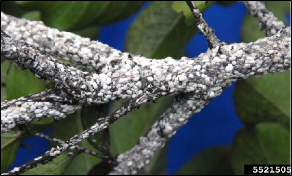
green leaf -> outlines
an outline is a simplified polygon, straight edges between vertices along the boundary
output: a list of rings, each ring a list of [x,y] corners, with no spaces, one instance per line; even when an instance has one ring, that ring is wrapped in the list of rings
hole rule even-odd
[[[89,128],[97,122],[97,119],[99,119],[108,115],[108,105],[106,104],[102,104],[100,105],[95,105],[89,106],[82,108],[81,117],[82,117],[81,120],[83,127],[83,129],[87,129]]]
[[[266,37],[266,33],[265,30],[260,30],[259,25],[258,27],[257,19],[254,17],[248,14],[247,14],[244,19],[241,28],[241,41],[246,43],[253,42],[260,38]]]
[[[258,25],[257,19],[249,14],[247,14],[244,19],[243,22],[241,32],[241,40],[246,43],[253,42],[258,39],[261,38],[265,37],[265,30],[260,31],[260,29]],[[268,9],[273,12],[275,16],[286,23],[287,23],[287,19],[285,17],[285,13],[289,13],[290,11],[290,2],[288,1],[267,1],[266,4],[267,9]]]
[[[142,173],[138,173],[141,175],[166,175],[167,163],[167,151],[169,143],[167,141],[164,147],[159,149],[159,150],[155,152],[154,156],[150,159],[150,163],[143,168]]]
[[[273,75],[269,75],[263,76],[259,79],[253,78],[237,82],[236,87],[234,93],[234,101],[236,110],[241,120],[245,124],[255,124],[261,122],[279,122],[288,127],[290,122],[290,71],[285,73],[278,73]],[[253,42],[258,39],[265,37],[265,31],[260,31],[256,19],[250,15],[246,15],[246,16],[243,22],[242,29],[241,38],[243,42]],[[266,2],[267,8],[273,12],[278,18],[282,20],[286,20],[284,16],[286,12],[289,12],[290,6],[290,2],[276,1],[278,2]]]
[[[7,99],[6,94],[6,79],[7,73],[6,75],[8,68],[8,66],[10,62],[6,61],[2,63],[1,66],[1,101],[2,101]]]
[[[1,86],[1,101],[8,99],[6,97],[6,88]]]
[[[88,173],[87,175],[108,175],[113,168],[114,167],[112,163],[109,163],[109,162],[105,160],[106,161],[103,161],[99,163],[93,167],[92,168]]]
[[[158,2],[153,2],[144,10],[143,10],[131,25],[128,31],[126,39],[126,50],[132,52],[136,54],[141,54],[147,57],[158,58],[164,58],[170,56],[176,58],[180,58],[184,52],[183,48],[194,35],[197,31],[196,23],[192,23],[190,26],[185,23],[185,17],[180,11],[179,13],[173,10],[173,2],[169,1],[160,1]],[[197,2],[198,7],[200,10],[202,12],[208,8],[212,3],[205,4],[201,2]]]
[[[194,17],[191,11],[185,1],[174,1],[172,5],[173,10],[178,13],[181,13],[182,12],[185,18],[185,23],[188,25],[190,25],[195,22],[195,21]]]
[[[64,173],[63,171],[63,175],[87,175],[87,174],[93,166],[97,164],[101,161],[100,159],[87,154],[82,153],[78,155],[71,161],[71,162],[67,167],[65,171]],[[92,150],[94,149],[88,147],[91,146],[87,143],[86,145],[83,141],[82,144],[82,146],[86,146],[90,149]]]
[[[22,175],[60,175],[64,173],[76,159],[77,157],[81,156],[85,156],[81,154],[77,155],[74,154],[69,156],[67,151],[48,163],[44,165],[37,166],[37,167],[26,172]],[[74,123],[77,123],[76,120],[79,114],[78,113],[70,115],[66,118],[70,119],[66,121],[62,120],[58,122],[53,123],[52,127],[52,131],[51,135],[59,139],[63,139],[65,141],[70,137],[71,137],[77,133],[78,132],[74,133],[75,128]],[[41,121],[37,122],[36,121],[33,125],[29,125],[29,128],[34,130],[35,131],[42,131],[46,127],[48,127],[44,125],[52,124],[53,119],[51,118],[46,118]],[[56,143],[51,143],[51,146],[55,146],[58,144]],[[75,167],[80,168],[78,165],[80,163],[76,163]]]
[[[17,152],[21,141],[20,136],[17,132],[13,131],[12,131],[8,133],[2,133],[1,136],[1,173],[5,172],[13,163]]]
[[[197,29],[195,23],[188,26],[185,22],[184,14],[175,12],[172,8],[173,2],[159,1],[161,2],[153,2],[143,11],[139,15],[131,25],[126,38],[126,50],[132,53],[145,55],[146,57],[159,58],[170,56],[177,58],[182,57],[185,53],[183,48],[187,43],[191,37],[195,34]],[[137,142],[141,136],[145,134],[149,128],[158,118],[172,103],[174,97],[166,97],[158,100],[157,104],[149,103],[142,105],[140,109],[133,111],[120,119],[112,125],[110,127],[111,150],[113,155],[123,152],[130,149]],[[112,109],[116,109],[121,106],[122,101],[114,102]],[[199,5],[201,12],[210,5],[205,6]]]
[[[75,157],[74,155],[68,156],[68,152],[65,152],[56,158],[52,161],[51,161],[44,165],[40,165],[22,174],[23,175],[61,175],[64,171],[68,165],[72,160],[73,157]]]
[[[231,150],[229,146],[218,146],[206,150],[200,153],[192,159],[185,164],[179,171],[177,174],[180,175],[233,175],[233,173],[231,165],[231,160],[230,156]]]
[[[149,128],[154,122],[172,103],[173,97],[165,97],[160,99],[159,99],[157,103],[147,103],[141,106],[140,109],[135,109],[125,116],[124,116],[116,122],[110,126],[110,133],[111,153],[114,155],[127,151],[135,145],[141,136],[145,134]],[[112,109],[114,110],[121,106],[122,101],[118,101],[113,104]]]
[[[25,12],[26,14],[27,10],[25,10],[20,7],[19,6],[15,1],[1,1],[1,12],[3,12],[7,14],[14,15],[12,16],[21,17]]]
[[[109,1],[109,4],[107,5],[107,9],[103,11],[103,13],[95,20],[100,24],[102,25],[115,22],[126,18],[138,11],[143,5],[144,5],[145,1]]]
[[[51,135],[59,139],[66,141],[73,136],[83,131],[83,129],[80,117],[81,117],[81,111],[78,111],[73,114],[70,115],[65,119],[59,121],[52,126],[52,131]],[[69,165],[68,165],[63,173],[65,175],[86,175],[91,168],[100,161],[100,159],[86,154],[82,153],[73,158]],[[80,143],[80,145],[93,151],[98,152],[86,141],[84,141]],[[51,145],[55,146],[55,143]]]
[[[246,80],[242,80],[237,82],[234,90],[234,102],[235,108],[240,119],[245,125],[250,125],[262,122],[278,122],[289,128],[290,120],[290,72],[283,73],[277,73],[273,75],[267,75],[263,76],[259,79],[257,78],[253,78]]]
[[[186,25],[190,25],[194,23],[195,21],[195,19],[189,7],[186,3],[185,1],[174,1],[172,5],[173,10],[178,13],[182,13],[181,12],[184,14],[185,20]],[[207,8],[213,3],[212,1],[208,1],[208,3],[205,2],[207,1],[196,1],[194,2],[199,9],[204,11]]]
[[[40,92],[46,89],[42,81],[38,79],[30,72],[26,70],[18,70],[13,64],[7,76],[6,83],[6,89],[7,99],[9,100],[19,98],[23,96],[27,96],[27,95]]]
[[[288,22],[286,16],[286,14],[291,13],[290,10],[291,10],[290,7],[290,2],[288,1],[265,1],[266,8],[273,12],[275,16],[281,20],[282,21],[286,23]]]
[[[107,116],[109,111],[108,104],[103,104],[101,105],[94,105],[82,108],[81,116],[81,120],[83,127],[83,129],[88,129],[98,121],[96,120]],[[100,133],[100,134],[89,137],[88,141],[89,140],[96,140],[96,143],[94,144],[90,144],[98,150],[98,146],[103,146],[109,149],[110,142],[109,137],[109,130],[107,129],[106,129]]]
[[[9,64],[12,62],[8,61],[6,61],[2,63],[1,66],[1,84],[5,84],[6,83],[7,71],[9,67]]]
[[[71,31],[74,33],[83,37],[90,38],[92,40],[96,40],[98,37],[99,31],[99,27],[97,26],[91,26],[89,27],[77,30]]]
[[[282,125],[274,123],[261,123],[256,126],[257,135],[261,146],[262,146],[263,152],[266,153],[267,158],[270,164],[290,164],[290,134],[289,130],[283,127]]]
[[[237,133],[233,143],[232,154],[232,163],[233,171],[237,174],[243,174],[244,165],[249,164],[290,164],[290,131],[280,124],[272,123],[261,123],[253,127],[249,127],[242,129]]]
[[[268,163],[265,152],[264,154],[259,143],[259,139],[256,134],[256,129],[249,127],[244,128],[246,129],[242,129],[238,131],[234,139],[232,149],[231,159],[232,163],[232,167],[235,174],[243,174],[244,165],[247,164],[261,164]]]
[[[30,129],[34,131],[41,132],[45,131],[48,127],[54,123],[54,119],[52,117],[48,117],[43,119],[42,119],[38,121],[34,121],[31,123],[27,124],[27,127]]]
[[[41,13],[38,11],[30,11],[22,15],[22,19],[23,18],[33,21],[41,21]]]
[[[42,20],[49,26],[57,28],[61,30],[68,30],[79,29],[93,24],[98,25],[114,22],[128,17],[137,11],[145,2],[140,1],[136,2],[122,1],[63,1],[25,1],[16,1],[20,6],[32,10],[36,10],[41,12],[42,16]]]

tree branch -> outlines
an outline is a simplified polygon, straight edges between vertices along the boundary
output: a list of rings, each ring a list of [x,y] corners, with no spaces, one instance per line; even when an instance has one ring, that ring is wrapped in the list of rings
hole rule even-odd
[[[192,1],[186,1],[186,2],[190,9],[197,22],[198,26],[198,27],[205,37],[206,37],[209,48],[211,48],[211,49],[217,46],[221,46],[221,42],[220,41],[215,34],[215,31],[210,27],[208,25],[205,21],[202,15],[199,10],[196,6]]]
[[[16,126],[22,125],[32,121],[37,121],[42,119],[45,117],[53,117],[56,121],[65,118],[69,114],[74,112],[82,106],[72,104],[66,99],[59,96],[55,95],[51,89],[40,93],[31,95],[26,97],[22,97],[18,99],[14,100],[1,102],[1,132],[7,132],[11,130]]]
[[[109,156],[105,156],[97,153],[79,145],[74,145],[76,146],[70,148],[73,149],[73,148],[79,153],[83,153],[99,158],[106,160],[110,159],[109,158]],[[46,139],[51,142],[55,142],[59,144],[59,145],[63,145],[67,143],[66,142],[62,140],[57,138],[51,137],[42,133],[41,133],[34,131],[31,130],[27,128],[25,130],[30,134],[36,136]]]
[[[200,13],[195,6],[190,6],[203,32],[212,45],[213,48],[193,59],[183,58],[178,61],[171,58],[167,58],[160,60],[154,60],[117,51],[105,45],[100,46],[101,49],[89,47],[95,43],[69,33],[56,31],[55,29],[45,27],[41,22],[31,22],[11,17],[1,13],[1,27],[16,39],[23,40],[37,47],[40,43],[40,50],[29,45],[12,39],[1,31],[1,57],[11,60],[25,68],[30,70],[38,77],[49,80],[55,84],[53,98],[62,99],[72,103],[76,106],[82,106],[88,104],[94,104],[105,103],[118,98],[132,98],[131,100],[123,104],[120,109],[108,116],[99,120],[95,125],[72,138],[68,141],[52,149],[36,159],[5,174],[20,174],[40,164],[45,164],[69,148],[76,145],[83,140],[102,131],[119,118],[146,101],[154,100],[161,96],[173,94],[178,95],[175,102],[151,128],[147,134],[129,151],[117,157],[117,164],[112,173],[122,174],[127,173],[134,174],[146,164],[158,148],[164,145],[165,141],[182,125],[186,122],[192,114],[201,110],[208,102],[212,98],[220,95],[224,87],[228,86],[236,80],[253,76],[260,76],[267,73],[282,72],[291,68],[291,34],[290,27],[283,28],[269,27],[271,34],[276,30],[275,35],[261,39],[248,44],[241,43],[229,45],[222,44],[215,35],[212,29],[208,27]],[[33,119],[26,120],[22,117],[13,117],[10,111],[21,112],[27,111],[29,105],[34,105],[34,103],[24,106],[20,102],[26,98],[1,103],[1,120],[11,121],[15,125],[27,123]],[[82,62],[84,68],[88,71],[96,70],[99,72],[93,73],[85,72],[63,64],[45,53],[54,54],[65,58],[66,46],[71,46],[75,42],[79,43],[72,50],[77,50],[78,56],[68,53],[75,63]],[[95,60],[96,68],[88,60],[96,49],[95,57],[100,58]],[[49,46],[60,49],[61,53],[51,51]],[[62,46],[49,43],[53,39]],[[13,29],[17,26],[24,25],[23,29]],[[3,131],[9,131],[12,127],[8,127],[4,127]],[[210,35],[214,35],[217,40],[209,39]],[[269,23],[270,20],[262,20],[262,23]],[[54,36],[50,36],[50,31],[53,30]],[[41,44],[41,35],[45,41]],[[68,41],[60,39],[68,37]],[[28,39],[32,37],[33,41]]]
[[[191,116],[195,113],[200,111],[209,101],[210,97],[205,95],[199,96],[190,94],[182,96],[176,96],[176,100],[172,106],[161,116],[159,120],[155,122],[155,123],[144,137],[140,138],[139,142],[130,150],[119,155],[116,159],[116,166],[109,175],[122,175],[137,174],[144,166],[148,164],[155,153],[160,147],[163,147],[168,138],[170,138],[182,125],[186,123]],[[194,5],[191,1],[187,2],[193,12],[194,7],[191,7]],[[279,51],[270,51],[270,54],[275,54]],[[250,63],[251,60],[246,59],[246,63]],[[225,53],[226,51],[224,47],[221,51]],[[198,11],[197,13],[196,15],[201,15]],[[214,46],[220,46],[219,45],[212,45]]]
[[[150,92],[145,94],[144,94],[134,99],[132,99],[123,103],[119,109],[104,118],[98,119],[97,123],[92,126],[88,129],[74,136],[64,143],[62,143],[62,144],[52,148],[44,154],[25,164],[10,171],[6,173],[0,174],[3,175],[17,175],[25,172],[41,164],[43,165],[47,163],[61,154],[68,149],[72,148],[74,149],[76,145],[85,139],[89,138],[91,136],[95,135],[108,128],[110,124],[114,123],[117,120],[121,117],[125,115],[129,112],[138,107],[143,103],[150,101],[156,100],[157,98],[158,97],[154,97],[150,94],[154,92]]]
[[[217,47],[209,50],[205,53],[194,59],[182,59],[178,61],[170,58],[159,60],[154,60],[141,57],[120,58],[109,62],[105,67],[100,74],[84,72],[80,71],[75,68],[66,66],[47,55],[42,55],[36,50],[27,45],[15,41],[4,35],[1,35],[1,55],[14,61],[29,69],[36,74],[55,83],[55,89],[60,90],[65,97],[73,102],[77,105],[105,103],[118,98],[124,99],[138,96],[147,92],[149,88],[158,90],[152,96],[162,96],[184,92],[194,92],[198,94],[206,91],[211,98],[216,95],[214,90],[220,89],[229,83],[237,79],[246,78],[253,75],[260,75],[268,73],[281,72],[290,69],[291,55],[290,39],[291,35],[290,26],[271,37],[267,37],[252,43],[246,44],[242,43],[229,45],[223,45],[220,49],[225,51],[227,55],[220,53]],[[115,64],[111,65],[113,61]]]
[[[274,16],[274,14],[267,9],[266,8],[264,3],[260,1],[243,1],[244,4],[250,13],[252,15],[258,19],[258,23],[261,29],[266,29],[267,35],[272,35],[277,33],[277,32],[285,27],[284,23]]]
[[[102,68],[108,58],[122,57],[124,55],[119,51],[97,41],[92,41],[88,38],[83,38],[78,35],[68,32],[60,32],[59,30],[45,26],[42,21],[31,21],[24,19],[20,19],[6,14],[1,11],[1,29],[5,31],[9,35],[16,40],[24,41],[28,44],[36,48],[39,48],[41,52],[46,53],[61,59],[69,61],[73,63],[75,67],[80,68],[86,71],[95,72],[101,68]]]
[[[189,94],[177,96],[175,101],[173,105],[159,118],[144,137],[141,137],[138,143],[130,150],[124,153],[119,155],[116,159],[117,166],[113,170],[109,175],[122,175],[137,174],[138,171],[142,169],[145,165],[149,163],[151,159],[159,148],[164,146],[165,142],[173,135],[174,135],[179,128],[186,123],[191,116],[195,113],[199,112],[204,106],[208,104],[210,98],[206,95],[196,96],[190,92]]]

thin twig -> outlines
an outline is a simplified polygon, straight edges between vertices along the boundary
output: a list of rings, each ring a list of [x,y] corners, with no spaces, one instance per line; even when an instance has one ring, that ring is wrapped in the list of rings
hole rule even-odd
[[[21,98],[9,101],[5,101],[1,102],[1,132],[7,132],[13,129],[14,127],[25,124],[32,121],[37,121],[42,119],[46,117],[52,117],[56,120],[64,119],[67,115],[71,114],[82,106],[72,104],[65,98],[63,98],[54,94],[52,89],[50,89],[39,93],[30,95],[26,97],[21,97]]]
[[[267,9],[266,8],[264,2],[258,1],[243,1],[244,4],[249,11],[251,15],[252,15],[258,19],[258,23],[261,29],[266,29],[266,32],[268,36],[275,34],[280,30],[284,28],[285,28],[285,24],[276,17],[272,12]]]
[[[121,106],[118,110],[106,117],[101,119],[92,127],[73,137],[69,141],[54,148],[35,160],[4,174],[20,174],[40,164],[45,164],[66,150],[76,145],[83,140],[102,131],[119,118],[145,102],[154,100],[161,96],[176,94],[178,99],[170,109],[155,124],[133,149],[117,157],[117,166],[113,172],[118,173],[135,173],[147,163],[158,147],[163,146],[164,142],[194,113],[200,110],[212,98],[222,94],[222,89],[238,79],[259,76],[269,73],[282,72],[291,68],[291,32],[290,27],[277,29],[275,35],[247,44],[242,43],[229,45],[222,45],[216,37],[212,29],[208,27],[195,5],[190,3],[192,11],[203,33],[205,32],[207,39],[212,46],[206,53],[201,54],[198,58],[190,59],[184,58],[178,61],[168,58],[160,60],[154,60],[139,56],[134,56],[128,53],[117,52],[104,45],[100,48],[104,50],[97,53],[97,57],[103,56],[104,60],[98,58],[97,64],[102,63],[97,73],[82,72],[73,67],[66,66],[48,55],[44,55],[42,51],[21,42],[16,41],[1,32],[1,55],[8,59],[12,60],[26,69],[30,69],[37,76],[51,81],[56,84],[54,89],[63,100],[74,102],[79,106],[94,103],[104,103],[117,98],[133,98]],[[19,117],[13,117],[11,113],[4,110],[11,108],[10,110],[20,109],[26,111],[29,107],[16,107],[21,99],[1,103],[1,119],[6,123],[12,120],[15,125]],[[13,23],[9,23],[9,20],[14,21],[16,25],[23,24],[27,26],[39,26],[40,32],[46,32],[41,30],[44,25],[40,23],[22,23],[16,24],[19,20],[1,13],[1,28],[11,32],[10,28]],[[88,51],[88,45],[79,48],[83,57],[83,51]],[[141,154],[146,160],[133,163]],[[82,38],[78,38],[80,44],[86,43]],[[21,33],[19,30],[15,29],[14,35]],[[179,97],[180,92],[189,95]],[[61,33],[63,37],[67,35],[67,33]],[[205,26],[209,29],[204,31]],[[34,45],[38,42],[32,41]],[[220,52],[217,46],[221,47]],[[209,35],[214,35],[211,39]],[[33,104],[38,102],[29,102]]]
[[[73,146],[75,147],[71,147],[72,150],[73,148],[79,152],[79,153],[83,153],[99,158],[106,160],[107,160],[111,157],[109,156],[102,155],[88,149],[87,149],[84,147],[77,145]],[[53,137],[51,137],[42,133],[37,132],[27,128],[25,128],[25,132],[26,131],[30,134],[36,136],[49,140],[51,142],[55,142],[59,144],[60,145],[66,144],[66,142],[60,139]]]
[[[57,146],[56,148],[52,148],[44,154],[40,156],[35,160],[29,162],[6,173],[0,175],[14,175],[23,173],[41,164],[45,164],[61,154],[68,149],[72,148],[74,149],[76,145],[85,139],[89,138],[91,136],[95,135],[108,128],[110,124],[114,123],[117,120],[121,117],[125,115],[129,112],[138,107],[142,104],[148,101],[151,101],[157,99],[157,97],[152,97],[151,92],[147,93],[149,94],[145,94],[138,97],[134,99],[132,99],[123,103],[119,109],[104,118],[98,119],[98,122],[92,126],[88,129],[84,131],[79,134],[74,136],[67,141],[63,144]]]
[[[121,154],[116,157],[116,167],[114,167],[110,175],[128,175],[132,174],[134,175],[146,165],[150,162],[150,160],[158,149],[164,146],[165,142],[173,135],[174,135],[179,128],[186,123],[191,116],[195,113],[199,112],[209,102],[209,98],[206,94],[199,97],[192,95],[194,94],[189,93],[189,94],[177,96],[175,101],[171,107],[165,111],[165,112],[155,123],[150,129],[147,134],[140,138],[139,142],[130,150]]]
[[[186,1],[186,2],[190,9],[197,22],[198,27],[205,37],[206,37],[209,48],[215,48],[216,46],[220,46],[221,44],[220,40],[219,40],[215,34],[215,31],[210,27],[208,25],[205,21],[202,15],[199,10],[196,6],[192,1]]]

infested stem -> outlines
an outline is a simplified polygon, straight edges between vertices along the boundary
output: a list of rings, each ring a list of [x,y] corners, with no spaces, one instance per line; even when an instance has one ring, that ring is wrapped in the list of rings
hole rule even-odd
[[[260,29],[265,29],[268,36],[276,34],[278,31],[284,28],[285,28],[285,24],[281,21],[270,11],[266,8],[264,2],[258,1],[243,1],[243,3],[247,9],[250,13],[252,15],[258,19],[258,22]]]
[[[208,25],[205,21],[202,15],[197,7],[193,1],[186,1],[186,2],[190,9],[197,22],[198,27],[203,34],[207,40],[208,45],[211,49],[221,45],[221,43],[220,41],[215,34],[215,30],[208,26]]]
[[[59,144],[60,145],[62,145],[66,143],[66,142],[60,139],[53,137],[51,137],[42,133],[37,132],[29,129],[25,127],[24,130],[28,132],[28,134],[36,136],[49,140],[51,142],[55,142]],[[75,145],[74,148],[78,153],[83,153],[99,158],[106,160],[110,158],[109,157],[104,155],[99,154],[84,147],[77,145]]]
[[[44,154],[38,157],[34,160],[29,162],[6,173],[1,174],[4,175],[17,175],[25,172],[41,164],[45,164],[55,158],[61,154],[65,151],[71,148],[74,149],[77,144],[91,136],[95,135],[108,128],[110,124],[114,123],[117,120],[121,117],[125,115],[129,112],[138,107],[143,103],[157,99],[157,97],[153,97],[150,93],[146,94],[145,94],[138,97],[134,99],[124,102],[119,109],[104,118],[98,119],[97,123],[93,125],[88,129],[74,136],[64,143],[52,148]]]
[[[178,61],[171,58],[156,60],[121,52],[101,43],[89,40],[73,34],[46,27],[42,22],[34,22],[9,16],[1,12],[1,57],[10,60],[31,71],[38,77],[48,80],[55,84],[53,89],[15,100],[1,102],[1,132],[6,132],[17,126],[42,118],[52,113],[57,118],[65,118],[68,114],[85,105],[105,103],[117,99],[130,99],[115,112],[101,119],[88,129],[57,146],[36,159],[12,170],[2,175],[20,174],[41,164],[45,164],[68,149],[73,148],[82,141],[106,129],[114,122],[124,115],[148,101],[152,101],[162,96],[177,95],[174,103],[154,124],[150,129],[131,150],[121,154],[115,158],[116,165],[110,174],[135,174],[147,164],[158,148],[163,147],[165,141],[173,135],[193,114],[198,112],[213,98],[220,95],[223,89],[236,80],[272,73],[290,70],[291,66],[291,28],[285,26],[266,9],[262,2],[244,2],[251,14],[258,18],[261,27],[266,29],[268,34],[274,34],[270,37],[263,38],[249,44],[239,43],[223,46],[216,36],[213,29],[207,25],[202,15],[197,8],[191,1],[186,1],[197,21],[199,28],[207,39],[210,49],[195,58],[183,58]],[[53,58],[50,54],[63,59],[72,61],[75,67],[65,65]],[[30,31],[34,27],[39,30]],[[77,69],[78,64],[83,71]]]

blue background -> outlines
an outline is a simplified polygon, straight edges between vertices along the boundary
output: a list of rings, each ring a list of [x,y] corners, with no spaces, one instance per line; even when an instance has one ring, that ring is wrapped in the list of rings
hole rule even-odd
[[[167,154],[167,174],[173,174],[184,164],[190,159],[200,152],[210,147],[220,145],[230,145],[237,131],[243,126],[239,120],[234,109],[232,96],[234,85],[225,89],[222,95],[212,100],[201,112],[194,115],[187,124],[180,129],[175,136],[170,139],[170,143]],[[219,39],[222,41],[233,43],[240,41],[240,29],[246,10],[242,3],[236,3],[234,6],[227,7],[216,4],[212,5],[204,14],[204,18],[209,25],[214,28]],[[124,52],[124,50],[126,33],[130,25],[140,12],[152,2],[147,2],[137,13],[122,21],[101,27],[98,40]],[[34,137],[23,142],[24,145],[18,151],[13,167],[18,166],[42,154],[49,149],[49,142],[46,140],[38,137]],[[194,57],[207,50],[206,39],[201,35],[195,35],[185,48],[189,57]],[[48,130],[45,134],[49,134]]]

